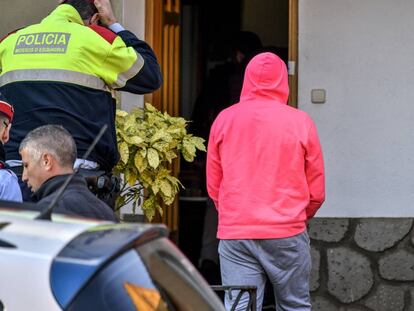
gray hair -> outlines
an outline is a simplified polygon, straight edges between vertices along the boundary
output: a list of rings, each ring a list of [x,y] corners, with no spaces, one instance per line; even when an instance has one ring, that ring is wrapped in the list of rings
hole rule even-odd
[[[42,154],[47,153],[52,154],[59,164],[64,167],[73,167],[75,161],[77,156],[77,151],[75,141],[69,132],[61,125],[43,125],[29,132],[20,144],[19,151],[20,153],[23,149],[27,149],[31,155],[33,159],[40,160]]]

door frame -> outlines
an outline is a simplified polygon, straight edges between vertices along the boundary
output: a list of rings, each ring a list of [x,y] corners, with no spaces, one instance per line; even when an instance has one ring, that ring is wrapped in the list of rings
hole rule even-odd
[[[177,27],[173,30],[168,27],[168,23],[179,24],[180,4],[181,0],[145,0],[145,40],[153,49],[160,63],[164,76],[164,83],[160,90],[144,96],[145,102],[150,102],[158,109],[165,111],[174,116],[179,116],[179,93],[180,62],[179,51],[176,51],[173,56],[169,55],[165,46],[169,46],[172,44],[165,37],[179,39],[179,32],[177,35]],[[289,24],[288,47],[289,86],[290,90],[288,102],[290,106],[297,108],[298,90],[298,0],[289,0]],[[157,219],[157,221],[161,221],[167,225],[172,232],[178,233],[178,202],[177,199],[172,208],[168,208],[162,219]],[[173,171],[178,175],[180,165],[176,164]]]
[[[180,84],[180,22],[181,0],[145,0],[145,40],[153,49],[160,64],[161,70],[163,74],[163,84],[161,88],[155,92],[144,96],[144,101],[149,102],[162,112],[166,112],[172,116],[179,116]],[[163,206],[163,213],[162,217],[155,216],[154,222],[162,222],[170,229],[170,237],[173,241],[178,242],[179,212],[178,196],[170,207]],[[179,164],[179,160],[175,159],[170,168],[174,176],[177,178],[180,170]]]
[[[296,108],[299,106],[297,102],[298,98],[298,0],[289,0],[289,25],[288,48],[288,55],[289,87],[290,91],[289,96],[289,105]]]

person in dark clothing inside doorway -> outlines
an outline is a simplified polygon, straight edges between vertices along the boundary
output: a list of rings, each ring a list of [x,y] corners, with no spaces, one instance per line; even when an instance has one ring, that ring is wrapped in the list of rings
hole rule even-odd
[[[207,140],[209,136],[210,127],[219,112],[224,109],[239,101],[243,80],[244,71],[247,64],[262,48],[262,42],[258,35],[249,31],[239,31],[231,40],[231,54],[230,61],[226,60],[226,62],[215,66],[209,73],[204,87],[196,101],[192,117],[192,132],[196,135],[200,136]]]
[[[19,150],[23,164],[23,173],[22,178],[32,190],[34,199],[39,205],[48,206],[54,199],[58,191],[70,174],[73,174],[73,166],[77,155],[76,146],[74,140],[67,130],[58,125],[46,125],[30,131],[21,143]],[[60,199],[53,213],[59,213],[103,220],[116,221],[113,211],[103,202],[94,196],[89,190],[83,177],[79,175],[75,175]]]
[[[194,134],[202,137],[208,140],[211,125],[219,113],[224,109],[239,101],[243,80],[244,71],[247,63],[262,47],[262,42],[257,34],[249,31],[240,31],[231,38],[231,57],[223,63],[220,63],[210,70],[207,80],[203,89],[195,104],[194,111],[192,117],[193,122],[190,124],[191,130]],[[217,250],[219,241],[216,237],[217,223],[217,212],[212,201],[207,199],[203,230],[202,245],[199,263],[199,269],[202,274],[210,284],[215,285],[220,283],[219,258]],[[189,165],[197,167],[197,171],[205,172],[205,156],[201,155],[191,164],[183,163],[183,171]],[[199,174],[201,188],[205,188],[205,174]]]

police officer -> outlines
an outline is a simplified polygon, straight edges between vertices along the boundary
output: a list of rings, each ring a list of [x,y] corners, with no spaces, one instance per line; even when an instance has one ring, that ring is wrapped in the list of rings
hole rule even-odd
[[[160,69],[154,52],[146,43],[124,28],[116,20],[109,0],[63,0],[50,14],[39,23],[19,30],[7,36],[0,44],[0,90],[15,106],[15,119],[10,141],[6,147],[7,158],[12,160],[7,163],[19,170],[21,162],[18,150],[21,141],[29,131],[46,124],[58,124],[63,126],[71,133],[75,140],[79,157],[83,155],[103,125],[107,124],[109,128],[86,161],[76,161],[75,166],[81,163],[83,168],[110,172],[119,159],[116,140],[115,123],[115,103],[112,90],[117,90],[140,94],[152,92],[160,87],[162,80]]]
[[[5,162],[5,158],[4,145],[9,139],[9,133],[12,123],[14,111],[13,107],[0,92],[0,200],[14,201],[21,202],[22,200],[22,196],[21,192],[16,175],[9,169]]]

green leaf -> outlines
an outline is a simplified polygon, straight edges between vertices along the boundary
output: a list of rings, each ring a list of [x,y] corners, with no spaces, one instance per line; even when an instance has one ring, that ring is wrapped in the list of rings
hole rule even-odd
[[[175,177],[170,175],[166,177],[174,187],[178,192],[179,187],[185,188],[184,187],[180,181]]]
[[[116,111],[116,117],[123,117],[121,118],[128,116],[128,112],[118,109]]]
[[[127,181],[130,186],[134,186],[136,184],[137,180],[137,175],[133,169],[129,170],[129,175]]]
[[[129,113],[132,114],[137,118],[141,119],[143,117],[144,113],[144,112],[143,108],[139,107],[140,108],[135,108]]]
[[[146,148],[143,148],[139,151],[141,155],[143,158],[146,158],[147,154],[147,149]]]
[[[155,203],[155,195],[154,197],[153,195],[146,199],[142,205],[142,209],[147,218],[151,221],[153,218],[154,217],[156,208]]]
[[[170,176],[171,172],[171,171],[165,168],[160,168],[162,169],[159,169],[156,175],[156,179],[160,181],[161,181],[169,176]]]
[[[187,162],[193,162],[194,158],[194,155],[189,153],[188,153],[187,149],[183,149],[182,152],[182,154],[184,158]]]
[[[161,205],[157,203],[156,206],[156,208],[161,216],[163,215],[163,209]]]
[[[203,138],[194,136],[191,136],[190,140],[193,145],[194,143],[194,145],[197,149],[205,152],[206,150],[205,143],[204,145],[205,140]]]
[[[167,179],[165,179],[160,182],[160,189],[163,195],[168,198],[171,198],[174,191],[173,192],[173,188],[170,183]]]
[[[117,195],[116,201],[116,205],[118,209],[123,206],[125,205],[126,196],[119,195],[118,197]]]
[[[151,138],[150,141],[150,143],[153,143],[157,141],[161,140],[168,143],[168,142],[172,141],[172,137],[163,129],[159,129],[161,130],[157,130]]]
[[[177,157],[177,155],[174,151],[170,151],[170,150],[166,152],[165,157],[168,162],[171,163],[173,159]]]
[[[184,140],[183,143],[183,147],[189,155],[190,155],[194,156],[196,153],[196,148],[194,144],[193,145],[192,141],[188,140]]]
[[[153,183],[153,177],[151,173],[146,170],[140,174],[140,178],[142,182],[147,184],[148,185],[152,185]]]
[[[126,135],[125,140],[128,144],[139,145],[144,142],[144,139],[138,136],[130,136],[132,137],[127,136]]]
[[[128,164],[127,163],[129,159],[129,150],[128,146],[125,142],[121,142],[119,145],[119,150],[121,161],[126,164]]]
[[[160,161],[158,153],[155,149],[151,148],[150,147],[147,151],[147,159],[150,166],[155,169],[159,166]]]
[[[124,126],[124,130],[128,130],[130,128],[134,128],[137,123],[136,118],[133,114],[131,114],[127,116],[126,119]]]
[[[156,195],[159,193],[160,189],[158,182],[157,180],[156,182],[151,185],[150,188],[153,194]]]
[[[134,160],[135,167],[137,168],[140,173],[144,171],[147,167],[148,166],[148,162],[145,160],[139,152],[138,151],[135,155]]]
[[[149,103],[145,103],[145,109],[151,112],[158,112],[158,111],[154,106]]]

